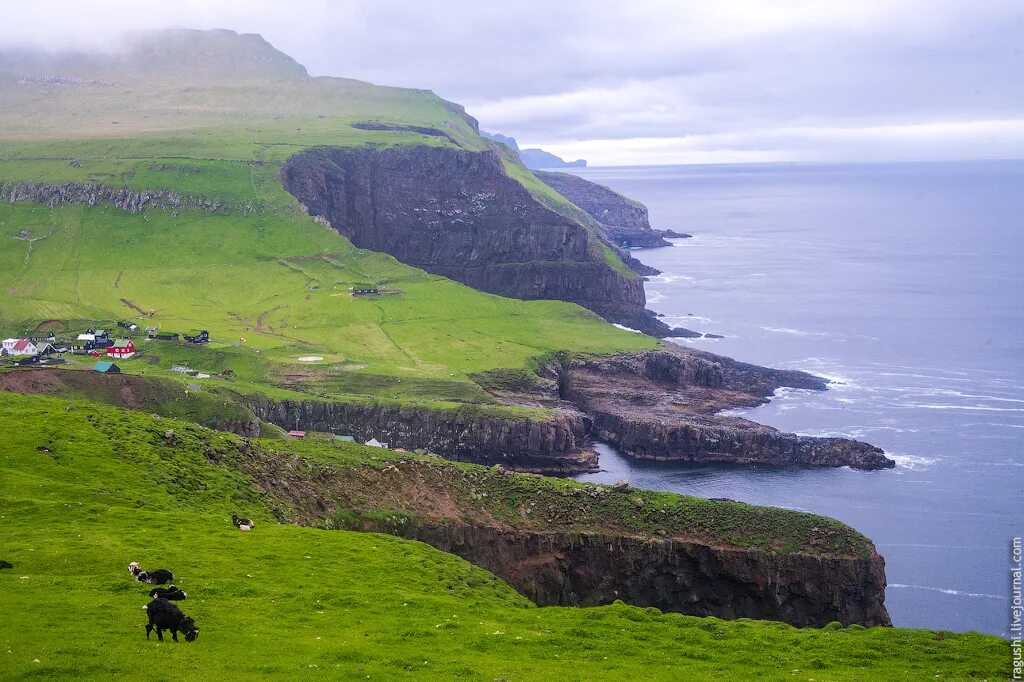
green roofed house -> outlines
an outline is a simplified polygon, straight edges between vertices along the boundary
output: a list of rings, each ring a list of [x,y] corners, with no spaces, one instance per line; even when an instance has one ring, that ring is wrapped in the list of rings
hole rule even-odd
[[[111,374],[116,374],[121,373],[121,369],[115,364],[111,362],[102,361],[95,363],[92,369],[97,372]]]

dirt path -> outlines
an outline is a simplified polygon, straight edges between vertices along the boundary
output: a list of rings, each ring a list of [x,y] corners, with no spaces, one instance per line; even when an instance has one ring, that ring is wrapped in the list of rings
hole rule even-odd
[[[142,308],[125,298],[120,298],[120,301],[126,306],[130,308],[138,313],[143,316],[147,316],[148,312],[142,309]]]

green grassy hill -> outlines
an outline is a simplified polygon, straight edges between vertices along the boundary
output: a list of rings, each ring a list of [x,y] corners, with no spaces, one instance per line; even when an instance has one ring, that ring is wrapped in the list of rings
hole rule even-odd
[[[0,456],[0,557],[14,566],[0,573],[0,608],[7,616],[0,630],[0,676],[8,680],[47,677],[86,679],[252,679],[258,677],[330,679],[392,679],[405,676],[429,679],[783,679],[787,680],[996,679],[1008,669],[1009,646],[991,636],[880,628],[797,629],[780,623],[695,618],[620,605],[583,609],[534,606],[488,573],[427,546],[382,535],[312,529],[276,523],[266,500],[250,481],[210,454],[230,448],[235,437],[179,422],[82,402],[0,394],[0,429],[6,434]],[[146,567],[170,567],[189,598],[180,606],[197,620],[202,633],[195,643],[145,641],[145,587],[131,581],[125,566],[134,559]],[[238,533],[228,518],[234,510],[253,517],[258,525],[252,533]],[[353,445],[347,459],[382,455]],[[176,431],[173,441],[162,436],[167,428]],[[296,443],[274,449],[315,447]]]
[[[160,77],[164,70],[146,70],[147,57],[135,71],[118,70],[120,63],[50,63],[51,71],[65,68],[78,77],[97,77],[112,69],[117,85],[89,80],[61,86],[17,75],[44,68],[0,53],[0,185],[92,183],[138,192],[166,191],[215,204],[220,210],[177,210],[166,205],[131,214],[105,202],[51,206],[34,202],[0,203],[0,269],[6,283],[0,297],[0,334],[27,334],[43,327],[74,331],[127,318],[168,331],[208,330],[217,342],[206,353],[193,356],[165,344],[144,349],[159,360],[150,372],[185,359],[198,369],[230,369],[253,384],[314,390],[322,395],[365,394],[402,398],[426,393],[439,400],[480,399],[467,374],[500,367],[520,368],[552,351],[607,352],[655,347],[655,340],[618,330],[578,306],[552,301],[523,302],[484,294],[404,265],[385,255],[356,249],[346,239],[306,215],[278,181],[281,161],[312,145],[419,144],[488,148],[460,109],[426,91],[385,88],[350,80],[306,77],[275,66],[263,80],[236,77],[239,68],[250,74],[252,64],[228,65],[222,74],[204,61],[193,66],[204,77],[185,83]],[[258,63],[281,64],[270,46],[225,32],[204,37],[213,56],[240,41]],[[548,205],[570,214],[579,212],[509,158],[509,172]],[[436,128],[449,138],[407,132],[364,130],[351,125],[370,120]],[[398,291],[396,295],[353,299],[349,289],[362,282]],[[297,363],[299,356],[322,356],[315,365]],[[140,361],[127,361],[125,371],[141,371]],[[396,387],[395,376],[421,388]],[[624,268],[610,249],[605,257]]]

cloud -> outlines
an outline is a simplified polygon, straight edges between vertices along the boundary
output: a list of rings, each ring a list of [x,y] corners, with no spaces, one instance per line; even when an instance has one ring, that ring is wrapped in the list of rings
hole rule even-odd
[[[0,4],[0,45],[117,49],[124,31],[163,27],[225,28],[259,33],[318,75],[341,75],[383,84],[427,88],[467,106],[486,128],[559,149],[586,149],[590,161],[627,158],[677,162],[685,159],[856,158],[892,158],[895,149],[919,156],[979,155],[990,138],[964,135],[993,121],[1016,120],[1024,111],[1024,7],[1017,0],[857,0],[719,0],[715,2],[662,0],[628,3],[609,0],[478,2],[409,3],[402,0],[308,0],[291,4],[273,0],[178,0],[170,2],[52,0],[48,2],[11,2]],[[856,143],[849,142],[850,131],[864,131]],[[1020,154],[1016,146],[1008,144],[1004,153]]]

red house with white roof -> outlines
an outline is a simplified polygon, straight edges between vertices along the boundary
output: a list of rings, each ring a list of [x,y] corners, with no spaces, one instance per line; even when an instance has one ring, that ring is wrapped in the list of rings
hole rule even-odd
[[[117,339],[113,344],[107,348],[107,355],[112,358],[125,359],[132,357],[136,350],[133,341],[129,339]]]

